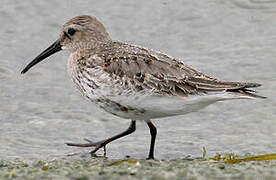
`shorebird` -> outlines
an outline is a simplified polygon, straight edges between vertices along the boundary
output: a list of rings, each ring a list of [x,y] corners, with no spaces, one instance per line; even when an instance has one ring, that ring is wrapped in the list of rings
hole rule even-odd
[[[247,98],[251,99],[264,98],[251,89],[262,85],[256,83],[230,82],[222,81],[204,74],[186,65],[181,61],[163,53],[142,47],[112,40],[104,26],[97,18],[86,15],[82,15],[73,18],[63,25],[59,39],[39,55],[25,67],[21,73],[24,74],[33,66],[49,56],[61,50],[66,49],[71,52],[68,62],[68,73],[74,83],[83,96],[90,100],[97,106],[114,115],[124,118],[131,119],[130,126],[124,131],[114,136],[101,141],[95,142],[85,139],[88,143],[79,144],[77,143],[66,143],[70,146],[87,147],[94,147],[91,154],[102,148],[112,141],[132,133],[136,130],[136,121],[138,120],[146,122],[150,130],[151,137],[150,150],[148,155],[148,159],[154,159],[154,148],[157,129],[151,121],[152,119],[185,114],[196,111],[218,101]]]

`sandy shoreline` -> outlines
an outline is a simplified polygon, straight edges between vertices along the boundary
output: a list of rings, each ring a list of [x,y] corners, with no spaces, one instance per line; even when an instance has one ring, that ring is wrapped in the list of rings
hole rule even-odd
[[[96,158],[90,158],[70,160],[39,161],[34,163],[26,163],[20,160],[8,161],[0,161],[0,179],[80,179],[84,180],[89,179],[184,179],[247,179],[275,179],[276,175],[276,161],[256,161],[233,164],[214,163],[210,161],[201,159],[200,158],[196,159],[191,158],[187,159],[159,160],[150,161],[130,159],[118,160],[109,160],[105,158],[98,157]]]

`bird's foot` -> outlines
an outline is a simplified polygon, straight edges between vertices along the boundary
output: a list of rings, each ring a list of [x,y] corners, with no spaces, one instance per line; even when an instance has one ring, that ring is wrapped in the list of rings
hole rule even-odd
[[[152,156],[150,156],[145,159],[147,160],[154,160],[154,157]]]
[[[94,142],[90,140],[85,138],[84,140],[88,142],[89,143],[64,143],[69,146],[82,147],[95,147],[94,150],[93,150],[89,153],[92,155],[101,148],[103,147],[104,149],[104,157],[106,154],[106,144],[107,144],[105,140],[100,141],[96,142]]]

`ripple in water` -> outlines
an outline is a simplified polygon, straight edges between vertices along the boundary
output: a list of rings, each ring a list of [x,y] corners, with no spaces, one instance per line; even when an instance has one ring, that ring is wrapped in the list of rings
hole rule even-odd
[[[235,6],[245,9],[270,9],[274,7],[272,6],[270,6],[274,3],[276,3],[276,1],[274,0],[235,0],[233,1],[229,1],[232,2]]]

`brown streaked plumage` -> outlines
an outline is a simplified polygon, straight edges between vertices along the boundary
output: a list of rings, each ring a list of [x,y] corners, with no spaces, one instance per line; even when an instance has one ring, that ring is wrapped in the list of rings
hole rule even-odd
[[[94,17],[84,15],[78,16],[70,20],[63,26],[60,38],[47,49],[39,55],[30,63],[26,67],[21,73],[25,73],[33,66],[54,53],[67,48],[71,53],[68,62],[68,72],[73,81],[82,94],[99,107],[102,108],[108,112],[121,117],[132,119],[130,126],[127,130],[117,135],[99,142],[93,142],[89,140],[87,144],[80,144],[68,143],[66,145],[84,147],[95,147],[91,154],[95,153],[99,149],[106,146],[109,142],[134,132],[136,128],[136,120],[144,120],[150,128],[151,136],[151,140],[150,151],[148,156],[149,160],[154,158],[154,147],[157,130],[150,120],[151,119],[184,114],[196,111],[218,101],[241,98],[265,98],[256,94],[250,88],[260,87],[260,84],[256,83],[226,82],[208,76],[195,70],[179,61],[160,52],[141,47],[112,40],[101,22]]]

